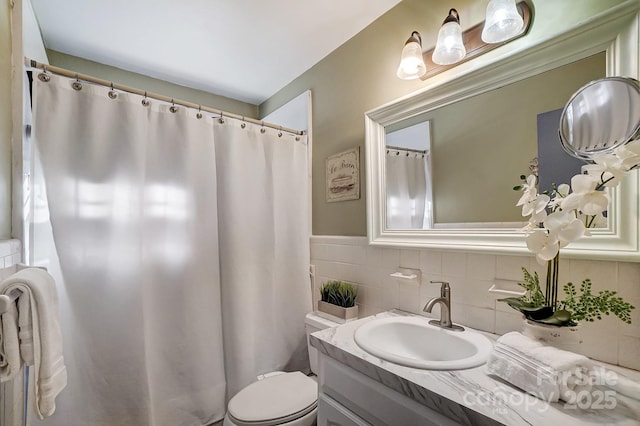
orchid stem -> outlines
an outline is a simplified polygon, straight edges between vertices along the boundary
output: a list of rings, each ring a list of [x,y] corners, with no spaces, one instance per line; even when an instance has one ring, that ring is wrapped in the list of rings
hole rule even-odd
[[[557,301],[558,286],[559,270],[559,252],[553,259],[547,262],[547,274],[546,278],[545,301],[545,305],[552,307],[555,312]]]
[[[551,297],[550,298],[551,291],[551,287],[552,265],[552,261],[548,261],[547,264],[546,284],[545,293],[545,304],[550,307]]]

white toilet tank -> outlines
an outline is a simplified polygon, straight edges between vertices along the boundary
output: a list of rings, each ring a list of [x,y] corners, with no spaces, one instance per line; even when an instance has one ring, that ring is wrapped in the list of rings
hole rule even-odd
[[[318,364],[318,356],[317,349],[311,346],[309,339],[309,335],[314,332],[339,325],[338,323],[319,316],[312,312],[306,315],[305,322],[305,326],[307,338],[307,345],[311,370],[314,374],[318,374],[317,368]]]

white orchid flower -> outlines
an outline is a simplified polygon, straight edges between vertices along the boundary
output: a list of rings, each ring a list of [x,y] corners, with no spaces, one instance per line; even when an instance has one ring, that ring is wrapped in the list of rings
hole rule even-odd
[[[619,147],[615,150],[614,154],[621,159],[623,166],[628,170],[636,166],[640,165],[640,139],[630,142],[625,145]]]
[[[574,176],[571,181],[571,185],[573,192],[563,199],[560,205],[562,209],[566,211],[573,210],[577,210],[587,215],[593,216],[607,210],[609,199],[608,194],[604,191],[600,191],[595,189],[599,182],[591,175],[580,174]]]
[[[528,250],[536,254],[536,259],[541,263],[545,263],[548,261],[553,259],[558,253],[560,248],[556,236],[551,232],[546,232],[541,231],[537,232],[533,232],[526,236],[526,243]]]
[[[537,222],[535,223],[530,220],[522,229],[521,227],[521,231],[525,233],[525,235],[526,235],[539,229],[539,222]]]
[[[548,216],[544,222],[544,226],[549,229],[550,233],[556,236],[559,246],[563,247],[585,235],[585,224],[578,218],[566,211],[557,211],[548,215]]]
[[[547,215],[547,210],[543,208],[538,211],[534,211],[529,219],[529,223],[533,224],[537,226],[542,223],[546,219]]]
[[[522,216],[531,216],[529,222],[536,225],[544,221],[546,214],[546,208],[550,200],[549,196],[545,194],[538,194],[536,184],[537,186],[537,177],[534,175],[529,175],[526,180],[526,183],[522,185],[523,189],[523,194],[515,206],[522,206]]]
[[[550,199],[549,206],[550,210],[553,211],[560,207],[560,204],[565,197],[569,194],[570,190],[570,186],[566,184],[560,184],[556,189],[551,200]]]
[[[520,206],[531,201],[531,200],[536,198],[538,194],[536,185],[537,179],[535,175],[529,175],[526,180],[526,183],[522,185],[523,190],[523,194],[515,206]]]
[[[569,194],[571,188],[570,187],[568,184],[562,184],[558,186],[557,187],[556,192],[561,196],[564,198],[565,197]]]
[[[601,154],[593,157],[594,164],[585,165],[581,168],[605,187],[614,187],[618,185],[626,173],[627,169],[622,160],[614,154]]]
[[[537,179],[536,175],[531,174],[526,178],[526,182],[527,183],[522,186],[527,190],[533,190],[537,192]]]
[[[522,205],[522,216],[537,215],[542,214],[545,210],[550,200],[549,196],[545,194],[539,194],[534,198],[530,199]]]

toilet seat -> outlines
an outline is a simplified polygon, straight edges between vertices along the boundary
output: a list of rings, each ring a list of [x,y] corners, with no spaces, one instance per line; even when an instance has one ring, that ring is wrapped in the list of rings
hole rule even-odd
[[[242,390],[231,399],[228,406],[228,415],[233,423],[239,426],[271,426],[293,421],[305,416],[315,410],[317,406],[317,385],[315,381],[300,372],[291,372],[270,377],[253,383]]]

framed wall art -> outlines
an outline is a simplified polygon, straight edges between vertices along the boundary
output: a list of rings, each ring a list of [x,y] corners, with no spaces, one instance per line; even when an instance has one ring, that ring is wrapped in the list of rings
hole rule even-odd
[[[326,160],[326,198],[327,202],[333,202],[360,199],[360,193],[359,167],[360,163],[359,147],[330,156]]]

